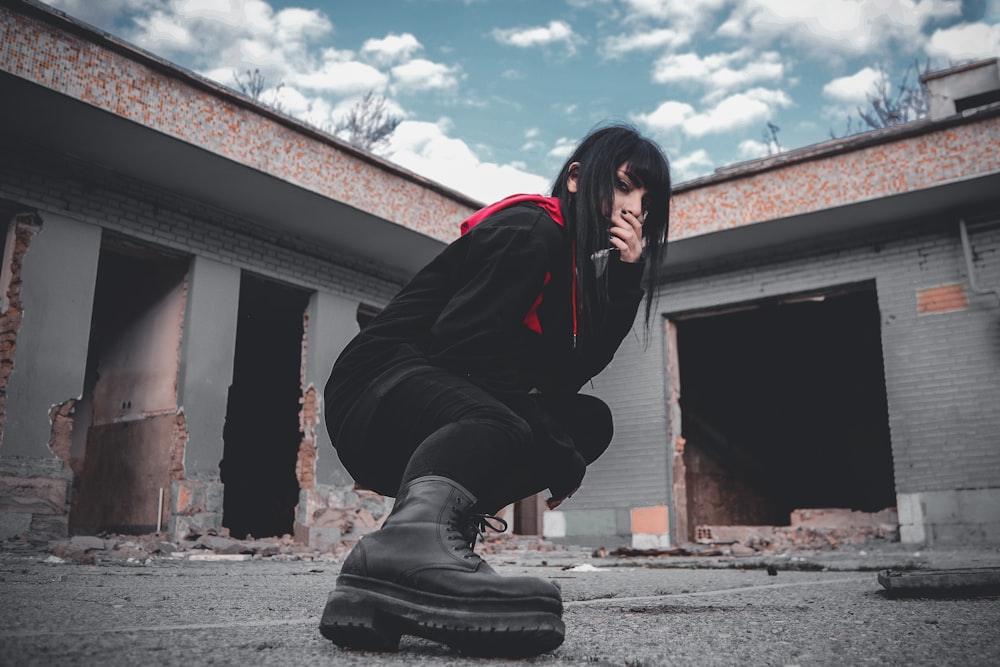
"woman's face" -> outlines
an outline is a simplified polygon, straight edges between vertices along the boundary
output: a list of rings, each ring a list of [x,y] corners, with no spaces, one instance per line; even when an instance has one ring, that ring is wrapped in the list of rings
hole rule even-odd
[[[618,166],[615,176],[614,196],[610,213],[605,209],[605,214],[613,224],[626,210],[642,222],[647,214],[648,191],[638,178],[629,171],[629,163],[625,162]],[[579,185],[578,179],[580,163],[574,162],[569,167],[569,174],[567,182],[567,190],[571,193],[577,193]]]
[[[644,221],[647,213],[649,196],[647,190],[638,178],[629,171],[629,164],[626,162],[619,166],[616,173],[615,188],[611,219],[613,223],[619,218],[629,218],[628,223],[633,218],[638,220],[640,224]]]

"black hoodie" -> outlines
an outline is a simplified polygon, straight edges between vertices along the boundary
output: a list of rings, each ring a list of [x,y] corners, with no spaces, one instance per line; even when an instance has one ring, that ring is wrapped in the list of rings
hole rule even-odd
[[[644,263],[622,263],[612,251],[607,262],[608,301],[599,330],[586,336],[587,343],[581,350],[575,347],[574,324],[573,261],[570,236],[552,203],[555,199],[497,204],[476,215],[474,226],[431,261],[397,295],[345,348],[335,365],[325,393],[328,424],[340,424],[364,389],[382,394],[401,379],[430,364],[472,381],[523,415],[528,392],[575,392],[607,366],[633,322],[644,293],[640,286]]]

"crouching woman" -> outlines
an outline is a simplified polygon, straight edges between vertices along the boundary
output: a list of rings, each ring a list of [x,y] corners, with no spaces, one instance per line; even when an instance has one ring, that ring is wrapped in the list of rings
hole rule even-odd
[[[462,235],[439,254],[345,347],[324,390],[328,429],[341,460],[360,485],[397,499],[382,528],[360,540],[346,559],[321,621],[321,633],[343,647],[396,651],[401,633],[422,636],[476,655],[527,656],[559,647],[564,637],[561,595],[554,583],[535,577],[501,577],[473,551],[477,536],[505,505],[547,489],[552,509],[579,488],[587,467],[607,449],[613,433],[611,412],[601,400],[578,391],[608,364],[633,324],[645,292],[645,320],[648,327],[653,294],[666,241],[671,190],[668,163],[661,149],[629,126],[613,125],[595,130],[582,141],[556,177],[551,196],[515,195],[485,208],[461,224]]]

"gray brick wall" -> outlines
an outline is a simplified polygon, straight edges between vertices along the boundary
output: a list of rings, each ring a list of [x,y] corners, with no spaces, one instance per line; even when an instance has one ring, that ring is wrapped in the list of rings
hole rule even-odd
[[[863,281],[875,281],[881,318],[883,351],[897,492],[1000,487],[1000,302],[992,295],[977,296],[969,289],[956,217],[914,224],[906,229],[828,241],[824,246],[801,246],[747,260],[741,265],[706,267],[669,278],[659,296],[659,311],[666,314],[705,309],[791,293],[814,290]],[[633,507],[673,501],[670,497],[672,446],[667,440],[666,410],[667,392],[664,326],[653,325],[648,347],[644,352],[637,337],[628,340],[611,367],[595,380],[594,390],[616,409],[616,437],[607,455],[593,466],[584,488],[568,507]],[[976,272],[980,286],[1000,288],[1000,222],[970,224]],[[968,307],[950,312],[918,314],[918,291],[952,284],[965,286]]]
[[[0,153],[0,196],[29,208],[59,212],[78,220],[174,251],[199,255],[308,289],[331,292],[377,305],[385,304],[401,286],[397,278],[385,271],[347,255],[316,248],[291,235],[283,235],[218,210],[93,166],[73,163],[33,150],[28,154],[23,147],[5,147]]]

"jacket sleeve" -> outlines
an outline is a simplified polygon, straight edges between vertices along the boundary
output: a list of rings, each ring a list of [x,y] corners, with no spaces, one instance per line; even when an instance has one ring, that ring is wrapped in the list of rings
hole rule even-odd
[[[432,362],[466,376],[489,391],[501,394],[516,388],[518,378],[511,343],[514,334],[542,289],[549,264],[549,251],[544,240],[535,234],[532,226],[482,223],[465,237],[464,255],[457,258],[452,278],[457,286],[455,292],[431,328],[427,351]]]

